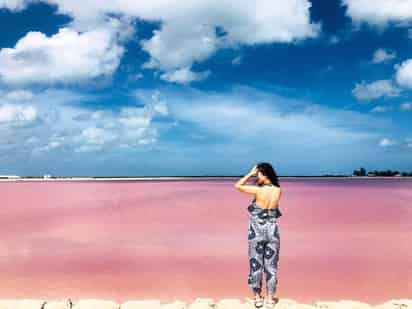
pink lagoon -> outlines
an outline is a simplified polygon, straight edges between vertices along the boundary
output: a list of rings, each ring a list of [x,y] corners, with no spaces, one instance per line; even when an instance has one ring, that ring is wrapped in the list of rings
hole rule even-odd
[[[2,199],[0,222],[0,298],[36,298],[81,297],[108,298],[119,301],[152,298],[168,301],[179,299],[190,301],[197,297],[227,298],[251,297],[247,284],[248,261],[247,250],[248,206],[253,197],[238,191],[233,187],[238,178],[209,180],[69,181],[9,181],[0,183],[0,192]],[[308,303],[319,300],[354,299],[375,305],[388,299],[412,297],[412,179],[318,178],[280,178],[283,193],[280,206],[283,216],[279,218],[281,241],[277,297]]]

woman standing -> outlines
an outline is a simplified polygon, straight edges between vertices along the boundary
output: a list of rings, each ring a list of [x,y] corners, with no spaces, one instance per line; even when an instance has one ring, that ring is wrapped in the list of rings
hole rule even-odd
[[[248,241],[248,252],[249,264],[248,285],[253,291],[255,295],[255,308],[263,307],[264,299],[261,295],[263,274],[265,272],[267,293],[266,308],[273,308],[278,299],[274,298],[278,282],[278,266],[280,246],[280,231],[277,218],[282,215],[279,209],[279,203],[281,192],[277,175],[272,166],[268,163],[263,162],[255,165],[249,173],[243,177],[235,184],[235,188],[240,191],[254,196],[254,199],[248,208],[249,214]],[[248,179],[254,175],[256,178],[255,185],[246,185]]]

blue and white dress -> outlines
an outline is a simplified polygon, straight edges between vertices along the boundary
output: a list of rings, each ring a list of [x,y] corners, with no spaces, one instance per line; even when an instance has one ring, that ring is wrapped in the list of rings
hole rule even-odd
[[[275,294],[278,283],[278,266],[280,247],[280,232],[278,218],[283,215],[278,208],[272,209],[266,209],[259,207],[256,203],[256,198],[248,207],[249,216],[248,239],[249,275],[248,273],[248,286],[255,292],[262,292],[262,283],[263,273],[265,273],[266,279],[266,286],[268,293]]]

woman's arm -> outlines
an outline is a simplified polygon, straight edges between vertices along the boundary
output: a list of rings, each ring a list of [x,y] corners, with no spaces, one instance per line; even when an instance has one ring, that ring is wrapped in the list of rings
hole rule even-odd
[[[256,171],[256,166],[254,166],[253,169],[239,180],[238,180],[234,186],[236,189],[242,192],[254,195],[256,194],[259,188],[256,186],[249,185],[245,185],[250,177],[252,177],[256,175],[257,169]]]

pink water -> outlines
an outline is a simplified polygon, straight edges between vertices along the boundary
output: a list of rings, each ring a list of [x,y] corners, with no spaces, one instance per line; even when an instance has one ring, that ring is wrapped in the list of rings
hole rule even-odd
[[[211,297],[217,299],[230,297],[243,298],[253,296],[247,285],[248,262],[247,253],[247,234],[248,214],[246,209],[253,197],[234,189],[235,180],[198,180],[194,181],[106,181],[0,182],[1,205],[0,210],[0,298],[49,298],[71,297],[75,299],[85,297],[110,299],[120,302],[127,300],[156,298],[164,301],[182,300],[191,301],[198,297]],[[283,216],[279,218],[281,238],[277,296],[308,303],[319,300],[333,300],[350,299],[376,304],[390,299],[412,297],[412,179],[281,179],[283,194],[280,206]]]

